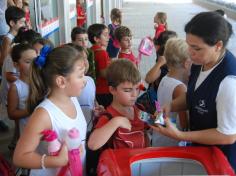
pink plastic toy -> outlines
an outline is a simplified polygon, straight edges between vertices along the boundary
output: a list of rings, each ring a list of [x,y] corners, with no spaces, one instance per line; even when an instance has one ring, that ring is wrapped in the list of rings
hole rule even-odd
[[[79,147],[81,144],[81,140],[79,135],[79,131],[75,128],[71,128],[73,129],[69,130],[67,136],[65,140],[68,147],[69,153],[68,151],[69,162],[67,166],[62,167],[57,175],[58,176],[65,176],[69,171],[71,176],[81,176],[83,175],[82,164],[80,156],[80,151]],[[60,150],[61,147],[61,143],[58,141],[58,137],[56,132],[52,130],[45,130],[40,133],[43,135],[42,141],[43,140],[47,142],[48,142],[48,152],[49,154],[54,156],[57,155]]]
[[[81,144],[81,140],[79,135],[79,131],[75,128],[71,128],[73,129],[69,130],[66,139],[66,143],[68,147],[69,153],[68,152],[69,161],[68,165],[63,167],[59,173],[58,176],[63,176],[69,169],[71,176],[81,176],[83,175],[82,164],[80,155],[80,151],[79,147]]]
[[[141,59],[142,54],[143,55],[149,56],[153,53],[152,52],[154,45],[150,37],[144,37],[141,41],[139,47],[138,52],[139,50],[139,56],[138,54],[137,62],[140,63]]]
[[[49,155],[55,156],[56,155],[57,155],[61,147],[61,143],[58,141],[58,137],[56,132],[52,130],[45,130],[40,133],[43,135],[42,141],[43,140],[45,141],[48,142],[48,151]]]

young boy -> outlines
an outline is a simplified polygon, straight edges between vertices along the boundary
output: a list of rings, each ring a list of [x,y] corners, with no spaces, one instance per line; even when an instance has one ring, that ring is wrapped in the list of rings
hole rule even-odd
[[[139,94],[139,85],[141,77],[139,72],[132,62],[125,59],[119,59],[113,61],[108,68],[107,73],[109,75],[108,79],[110,93],[113,95],[113,100],[110,106],[105,110],[113,116],[110,120],[104,115],[99,117],[94,130],[90,136],[88,143],[88,147],[92,150],[97,150],[109,141],[109,146],[116,149],[119,148],[143,148],[148,146],[148,141],[146,137],[145,130],[146,126],[143,121],[139,119],[140,114],[138,109],[136,108],[135,103],[136,99]]]
[[[87,76],[91,76],[93,79],[95,83],[96,81],[96,67],[94,58],[94,54],[92,50],[89,48],[88,47],[88,36],[87,32],[84,28],[78,27],[74,27],[71,32],[71,39],[73,44],[83,47],[86,50],[87,54],[87,59],[89,63],[89,67],[87,72],[86,74]]]
[[[188,50],[188,46],[185,40],[177,38],[171,38],[166,42],[165,48],[164,55],[166,59],[166,63],[169,70],[168,74],[163,77],[158,87],[157,94],[158,100],[161,106],[170,103],[174,99],[179,97],[179,96],[187,91],[186,85],[188,81],[188,77],[190,73],[191,62]],[[158,133],[154,131],[152,141],[153,146],[174,146],[178,145],[179,141],[169,138]],[[186,111],[178,113],[171,112],[170,117],[172,122],[176,122],[177,127],[184,130],[188,128],[187,117],[187,112]]]
[[[15,6],[9,6],[5,12],[5,16],[6,22],[7,24],[10,28],[9,32],[3,38],[1,52],[0,66],[2,66],[4,60],[9,53],[11,46],[11,44],[15,36],[17,35],[19,28],[25,26],[25,13],[22,9]]]
[[[108,84],[106,76],[107,76],[106,71],[108,66],[110,62],[110,59],[106,50],[108,44],[109,38],[109,32],[107,26],[103,24],[92,24],[88,29],[88,33],[89,41],[90,41],[92,45],[91,49],[94,53],[94,58],[96,65],[96,99],[101,106],[102,104],[105,108],[110,104],[112,100],[112,96],[109,91]]]
[[[137,66],[138,64],[137,60],[133,54],[132,51],[131,47],[132,45],[132,35],[131,31],[128,27],[124,26],[117,27],[114,33],[115,37],[119,43],[120,47],[120,51],[118,57],[119,58],[124,58],[129,60]]]
[[[0,113],[1,111],[0,120],[0,131],[6,131],[8,130],[8,126],[4,122],[7,117],[6,107],[7,103],[7,99],[8,87],[10,83],[14,82],[17,78],[17,71],[13,64],[11,57],[9,55],[10,50],[13,39],[14,39],[18,32],[19,28],[25,25],[25,14],[23,10],[19,8],[14,6],[9,6],[5,12],[5,16],[6,22],[10,28],[10,30],[3,38],[1,49],[0,68],[1,66],[2,75],[2,79],[0,89]]]

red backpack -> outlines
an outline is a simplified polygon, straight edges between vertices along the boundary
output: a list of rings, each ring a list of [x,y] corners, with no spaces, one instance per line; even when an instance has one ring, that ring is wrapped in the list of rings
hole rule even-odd
[[[1,155],[0,156],[0,176],[15,176],[14,169],[12,165]]]

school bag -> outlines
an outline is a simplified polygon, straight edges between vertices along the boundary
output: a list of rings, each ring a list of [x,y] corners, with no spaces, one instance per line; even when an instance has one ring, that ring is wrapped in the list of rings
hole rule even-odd
[[[113,117],[112,116],[109,112],[105,111],[97,117],[93,119],[92,120],[93,126],[91,131],[87,133],[87,135],[86,140],[87,138],[86,145],[86,172],[88,176],[96,176],[97,174],[97,168],[99,160],[99,158],[101,154],[105,149],[112,148],[111,143],[109,141],[103,146],[101,148],[94,151],[89,149],[87,143],[90,135],[93,131],[94,130],[99,118],[104,116],[108,118],[109,120]]]
[[[120,48],[119,43],[115,37],[114,34],[115,29],[121,25],[119,25],[109,24],[108,27],[110,32],[109,33],[109,40],[107,48],[107,52],[108,52],[110,58],[114,58],[117,57],[118,53]]]
[[[12,165],[1,155],[0,156],[0,176],[15,176],[14,169]]]
[[[142,55],[150,56],[151,55],[153,51],[154,45],[151,38],[147,36],[143,38],[140,43],[138,49],[139,54],[137,60],[138,65],[141,61]]]

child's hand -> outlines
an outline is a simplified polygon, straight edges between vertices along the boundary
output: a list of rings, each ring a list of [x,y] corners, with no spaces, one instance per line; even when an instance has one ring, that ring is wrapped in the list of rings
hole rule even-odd
[[[68,149],[66,145],[66,143],[64,143],[61,148],[60,151],[56,157],[57,157],[57,161],[59,165],[57,166],[60,167],[65,166],[68,162]]]
[[[130,121],[125,117],[120,117],[122,116],[114,118],[112,119],[116,120],[116,124],[117,123],[119,127],[124,128],[130,130],[131,130],[131,126]]]
[[[166,60],[164,56],[159,56],[158,58],[157,65],[158,63],[161,67],[162,66],[166,64]]]
[[[171,111],[171,104],[165,104],[162,108],[162,110],[164,117],[168,117]]]
[[[94,116],[96,117],[100,116],[100,113],[101,115],[104,111],[105,113],[105,108],[101,105],[97,105],[96,107],[95,105],[94,112]]]
[[[158,26],[158,24],[156,23],[154,23],[154,28],[155,30]]]

